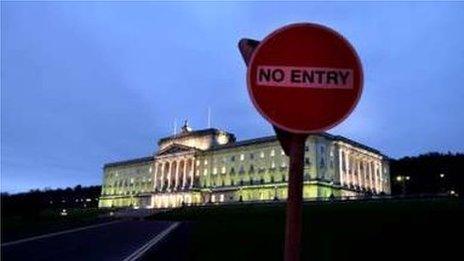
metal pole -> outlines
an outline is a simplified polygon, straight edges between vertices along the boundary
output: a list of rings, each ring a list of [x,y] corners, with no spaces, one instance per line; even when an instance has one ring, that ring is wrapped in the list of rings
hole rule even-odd
[[[289,170],[288,193],[286,216],[286,229],[285,238],[284,261],[299,261],[301,253],[301,239],[302,217],[302,207],[303,185],[304,150],[306,135],[299,135],[295,134],[290,137],[289,155],[290,159]]]
[[[300,256],[302,217],[303,175],[304,161],[304,148],[306,139],[309,134],[298,134],[285,131],[273,125],[279,141],[286,154],[290,157],[289,172],[288,191],[286,217],[285,247],[284,252],[284,261],[300,261]],[[260,42],[252,39],[241,39],[239,43],[239,48],[246,65],[248,65],[254,51]]]

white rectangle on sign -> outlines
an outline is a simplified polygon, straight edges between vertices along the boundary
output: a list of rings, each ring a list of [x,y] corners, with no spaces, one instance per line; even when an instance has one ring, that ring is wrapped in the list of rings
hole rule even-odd
[[[265,86],[288,87],[314,88],[319,89],[353,89],[353,70],[351,69],[336,68],[316,67],[305,67],[283,66],[257,66],[256,84]]]

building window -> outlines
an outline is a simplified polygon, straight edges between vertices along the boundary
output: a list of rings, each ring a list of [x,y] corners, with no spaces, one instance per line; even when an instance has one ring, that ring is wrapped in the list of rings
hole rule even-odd
[[[284,149],[283,151],[281,148],[281,155],[285,155]]]
[[[270,178],[270,182],[273,183],[274,183],[274,176],[271,176]]]
[[[310,159],[311,158],[307,157],[305,159],[305,165],[310,166],[311,162],[310,163]]]
[[[320,168],[324,168],[325,166],[325,162],[323,157],[321,157],[320,164]]]
[[[196,176],[199,176],[200,174],[200,170],[196,170]]]
[[[250,165],[249,173],[250,171],[250,173],[254,173],[254,166],[252,165]]]
[[[286,162],[284,161],[281,162],[281,167],[284,168],[286,167]]]
[[[224,194],[220,194],[220,200],[218,201],[223,202],[224,200]]]
[[[235,170],[234,167],[231,167],[230,172],[231,175],[235,174]]]
[[[260,181],[262,185],[263,184],[265,183],[264,178],[260,178],[262,179]]]
[[[231,162],[233,162],[235,161],[235,156],[231,156],[231,160],[230,158]]]
[[[224,165],[221,169],[221,173],[224,174],[226,173],[226,168]]]
[[[271,169],[275,169],[275,163],[273,160],[271,163]]]
[[[254,154],[252,153],[250,153],[250,159],[253,160],[254,158]]]
[[[208,169],[204,169],[203,174],[205,177],[208,173]]]
[[[264,151],[261,151],[260,154],[260,158],[264,158],[265,154]]]
[[[243,154],[240,155],[240,160],[243,161],[244,161],[245,157],[245,155]]]
[[[208,162],[205,158],[204,163],[204,165],[208,165]]]
[[[304,175],[304,180],[309,180],[310,178],[310,174],[307,172],[305,172]]]
[[[244,169],[243,164],[241,167],[240,165],[239,174],[243,174],[245,172]]]
[[[200,164],[200,160],[197,160],[196,162],[196,166],[199,166]]]
[[[342,157],[342,170],[345,171],[346,171],[346,161],[345,154],[342,150],[341,156],[342,154],[341,159]]]
[[[214,167],[213,170],[213,174],[216,175],[217,173],[217,167]]]
[[[305,146],[305,152],[309,152],[309,146]]]
[[[275,156],[275,151],[273,148],[270,153],[270,156],[273,157]]]

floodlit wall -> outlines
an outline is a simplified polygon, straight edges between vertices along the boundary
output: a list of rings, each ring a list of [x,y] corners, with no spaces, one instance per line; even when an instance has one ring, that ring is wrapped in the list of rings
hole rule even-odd
[[[231,144],[202,151],[168,154],[156,159],[130,164],[112,164],[104,169],[104,177],[100,202],[100,207],[132,207],[155,208],[178,207],[184,204],[199,204],[228,202],[283,200],[287,198],[288,167],[289,161],[277,140],[270,137],[244,143]],[[367,193],[378,194],[390,194],[390,178],[388,158],[360,144],[330,135],[310,135],[305,143],[304,166],[304,182],[303,197],[307,199],[337,197],[346,197],[362,195]],[[188,162],[189,166],[184,170],[181,165],[179,175],[186,171],[188,178],[191,172],[195,180],[190,186],[162,186],[154,187],[156,169],[160,177],[168,177],[165,166],[163,173],[163,160],[171,162]],[[206,146],[211,141],[206,141],[204,137],[215,138],[207,136],[194,137],[192,142]],[[159,180],[158,185],[167,182]]]
[[[183,204],[188,205],[194,204],[198,204],[202,203],[202,196],[200,192],[179,192],[175,193],[166,193],[154,194],[152,197],[152,203],[153,201],[152,208],[173,208],[182,206]]]
[[[235,190],[213,190],[207,195],[205,192],[205,199],[207,203],[229,202],[264,201],[285,200],[287,197],[287,187],[284,183],[279,185],[271,186],[267,185],[259,186],[245,186]],[[343,196],[342,190],[338,188],[334,188],[326,185],[316,184],[308,184],[308,181],[303,187],[303,199],[327,199],[332,196],[337,197]]]
[[[99,203],[99,207],[125,207],[145,205],[147,203],[141,203],[141,198],[138,196],[143,193],[151,192],[153,187],[152,166],[151,167],[152,161],[145,162],[127,165],[116,166],[104,168],[102,191],[101,197]]]
[[[267,185],[266,184],[284,183],[288,181],[288,169],[289,159],[285,154],[278,141],[270,141],[272,142],[261,143],[218,150],[210,151],[198,156],[196,160],[196,175],[200,175],[200,188],[210,188],[234,186]],[[304,173],[304,181],[317,180],[328,182],[335,182],[335,179],[337,170],[335,162],[335,147],[332,142],[322,137],[310,136],[305,144]]]

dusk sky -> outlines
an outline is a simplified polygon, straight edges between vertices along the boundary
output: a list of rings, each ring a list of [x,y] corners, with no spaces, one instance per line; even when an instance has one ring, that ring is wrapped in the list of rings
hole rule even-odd
[[[365,77],[364,92],[358,105],[349,118],[328,132],[345,136],[375,148],[394,158],[434,151],[445,152],[464,152],[464,134],[464,3],[458,3],[239,3],[160,3],[22,2],[1,2],[1,191],[16,192],[37,188],[101,184],[103,163],[151,155],[156,151],[158,138],[173,134],[173,124],[176,118],[178,126],[187,118],[194,129],[207,128],[207,109],[211,107],[213,127],[233,132],[240,140],[274,134],[271,126],[260,116],[251,103],[246,88],[246,69],[237,47],[238,40],[244,37],[261,39],[279,27],[296,22],[312,22],[324,24],[343,34],[355,47],[363,63]]]

